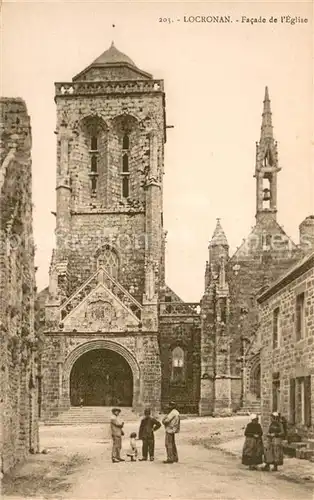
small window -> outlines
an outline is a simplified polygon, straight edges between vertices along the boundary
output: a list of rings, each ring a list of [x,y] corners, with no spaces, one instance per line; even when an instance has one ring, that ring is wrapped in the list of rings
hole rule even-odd
[[[172,382],[177,383],[183,383],[185,380],[185,355],[183,350],[181,347],[177,347],[173,349],[172,354],[172,376],[171,378]]]
[[[273,348],[276,349],[280,344],[280,333],[279,326],[280,310],[278,306],[273,312]]]
[[[129,180],[128,176],[124,176],[122,180],[122,194],[123,198],[128,198],[129,196]]]
[[[122,146],[123,150],[128,150],[129,148],[129,135],[127,134],[126,133],[123,137],[123,141],[121,142],[123,142]]]
[[[123,173],[129,173],[129,162],[128,155],[126,154],[124,154],[122,158],[122,169]]]
[[[268,234],[266,236],[266,245],[269,250],[271,247],[272,239],[272,235]]]
[[[312,402],[311,387],[311,376],[306,376],[294,379],[292,384],[293,390],[292,395],[290,391],[290,406],[293,419],[293,423],[309,427],[312,425],[311,406]]]
[[[91,159],[91,171],[93,172],[97,172],[97,158],[96,156],[92,156]]]
[[[290,379],[289,391],[290,395],[290,399],[289,403],[290,409],[289,418],[290,422],[294,425],[296,422],[296,381],[294,378]]]
[[[279,373],[275,373],[273,374],[272,387],[272,411],[275,412],[280,411],[280,382]]]
[[[91,186],[92,194],[96,194],[97,185],[97,181],[96,177],[92,177],[91,182]]]
[[[296,398],[295,402],[296,418],[296,423],[299,424],[304,425],[305,421],[305,388],[304,379],[305,378],[301,377],[296,379],[296,392],[295,396]]]
[[[304,319],[305,313],[304,315],[305,296],[304,292],[299,294],[298,294],[296,298],[296,339],[297,341],[303,338],[304,336]]]
[[[92,136],[91,139],[91,149],[92,151],[96,151],[98,148],[98,140],[97,136]]]
[[[172,297],[170,296],[165,296],[165,301],[167,304],[165,308],[165,312],[168,314],[171,314],[172,310],[171,303],[172,301]]]

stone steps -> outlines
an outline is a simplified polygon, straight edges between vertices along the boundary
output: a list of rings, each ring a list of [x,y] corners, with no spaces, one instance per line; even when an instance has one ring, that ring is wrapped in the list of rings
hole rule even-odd
[[[75,425],[100,424],[109,423],[112,416],[112,407],[72,407],[68,410],[61,413],[56,417],[49,419],[44,422],[45,425]],[[131,407],[121,407],[121,416],[124,422],[131,422],[137,420],[138,416]]]
[[[260,414],[261,412],[261,405],[260,401],[253,401],[249,402],[246,402],[244,406],[237,411],[237,415],[244,416],[249,415],[252,413]]]

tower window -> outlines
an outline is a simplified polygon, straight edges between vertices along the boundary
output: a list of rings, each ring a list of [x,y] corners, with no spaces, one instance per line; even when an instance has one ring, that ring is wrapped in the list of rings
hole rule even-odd
[[[97,172],[97,159],[96,155],[93,155],[91,158],[91,172]]]
[[[117,255],[115,251],[113,250],[108,246],[103,249],[99,254],[97,258],[97,269],[101,266],[103,266],[106,270],[113,278],[118,279],[119,269],[119,260]]]
[[[178,346],[173,349],[172,354],[172,373],[171,378],[172,382],[177,383],[183,383],[185,380],[185,355],[184,350],[180,347]]]
[[[129,180],[128,176],[124,176],[122,180],[122,194],[123,198],[128,198],[129,196]]]
[[[96,151],[98,148],[98,140],[97,136],[92,136],[91,139],[91,149],[92,151]]]
[[[92,195],[95,195],[96,194],[97,186],[97,179],[96,177],[92,177],[91,180],[91,185]]]
[[[121,171],[122,178],[122,197],[124,198],[128,198],[129,196],[130,187],[129,176],[130,175],[129,168],[129,148],[130,146],[129,135],[125,133],[122,139],[122,173]]]
[[[128,155],[126,154],[123,155],[122,165],[122,169],[123,173],[129,173],[129,162]]]
[[[263,199],[262,197],[263,203],[263,209],[268,209],[270,208],[271,194],[270,185],[270,181],[268,177],[264,177],[263,180]]]
[[[122,146],[123,150],[129,150],[129,143],[130,143],[129,139],[129,135],[127,134],[126,133],[123,137],[123,142]]]

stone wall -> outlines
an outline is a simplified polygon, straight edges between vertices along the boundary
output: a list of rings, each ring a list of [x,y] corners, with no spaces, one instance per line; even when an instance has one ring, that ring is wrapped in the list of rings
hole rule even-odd
[[[166,411],[171,400],[175,401],[180,411],[184,413],[198,413],[198,409],[200,394],[200,326],[199,319],[170,318],[162,317],[159,324],[160,354],[161,358],[162,380],[161,392],[162,410]],[[184,350],[184,376],[182,380],[178,381],[173,380],[172,373],[172,351],[178,346]]]
[[[1,158],[0,177],[0,322],[1,404],[2,416],[1,469],[5,472],[19,461],[24,459],[30,451],[35,453],[38,449],[37,356],[38,340],[34,322],[35,277],[32,209],[31,135],[30,121],[24,101],[20,99],[1,98],[0,103],[0,154]]]
[[[270,413],[273,409],[274,385],[274,376],[280,387],[280,394],[278,398],[278,410],[291,422],[304,432],[313,431],[314,399],[314,267],[314,254],[307,258],[303,259],[299,265],[293,268],[285,277],[259,297],[260,307],[260,335],[262,348],[261,353],[262,401],[262,423],[265,429],[269,423]],[[299,341],[296,335],[296,298],[299,293],[304,293],[304,334]],[[310,387],[304,398],[301,393],[298,398],[295,383],[303,379],[309,381]],[[279,343],[273,343],[274,313],[275,308],[279,308],[279,321],[278,325]],[[302,422],[300,418],[301,405],[309,406],[305,410],[307,422]],[[296,398],[295,407],[291,402]]]
[[[231,258],[228,267],[228,278],[230,294],[230,318],[229,329],[232,339],[230,356],[231,366],[231,374],[241,376],[241,363],[239,358],[241,357],[241,337],[246,337],[249,341],[253,341],[257,331],[258,317],[258,308],[256,302],[256,296],[259,290],[277,278],[290,268],[292,264],[296,262],[297,256],[292,257],[288,252],[286,258],[277,259],[272,255],[263,256],[258,254],[245,260]],[[241,308],[246,308],[248,313],[244,321],[240,319]],[[236,262],[240,267],[236,274],[233,269]],[[244,349],[248,348],[247,342]]]
[[[96,271],[97,259],[107,243],[114,250],[118,258],[118,281],[128,291],[133,290],[132,295],[141,303],[144,291],[145,234],[144,214],[135,214],[131,217],[127,214],[94,214],[76,215],[72,217],[70,238],[71,248],[67,254],[69,263],[68,268],[70,278],[68,290],[69,294],[75,290]]]

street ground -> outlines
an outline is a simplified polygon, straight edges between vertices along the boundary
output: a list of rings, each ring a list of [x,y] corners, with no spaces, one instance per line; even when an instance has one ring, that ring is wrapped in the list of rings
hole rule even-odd
[[[241,464],[240,456],[247,416],[221,419],[201,418],[182,420],[182,431],[177,438],[180,463],[168,465],[162,463],[165,457],[164,444],[164,433],[161,428],[156,434],[156,459],[154,463],[146,462],[111,464],[111,446],[108,426],[94,425],[78,427],[70,426],[43,426],[41,430],[41,445],[48,454],[33,455],[27,463],[18,467],[8,476],[4,478],[4,498],[21,500],[29,497],[72,500],[86,499],[111,500],[164,500],[168,499],[193,500],[291,500],[297,498],[303,500],[313,500],[312,463],[287,458],[284,465],[279,473],[268,473],[260,471],[250,471]],[[128,423],[125,428],[124,455],[128,446],[128,436],[131,431],[138,432],[138,423]]]

